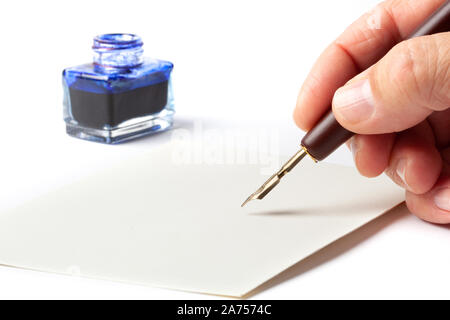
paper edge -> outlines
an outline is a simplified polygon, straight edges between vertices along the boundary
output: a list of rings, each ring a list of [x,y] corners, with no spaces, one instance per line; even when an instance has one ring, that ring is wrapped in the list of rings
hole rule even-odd
[[[238,296],[239,298],[243,298],[245,299],[251,297],[260,292],[260,291],[256,292],[258,288],[262,286],[276,277],[280,275],[286,271],[290,268],[302,262],[306,259],[312,256],[318,252],[334,243],[360,229],[379,218],[382,216],[387,214],[402,206],[406,202],[404,201],[399,203],[388,209],[387,209],[378,215],[368,220],[364,223],[339,237],[325,245],[317,249],[312,251],[312,252],[296,262],[288,266],[279,272],[275,274],[270,278],[262,282],[252,289]]]
[[[107,278],[106,277],[92,276],[82,274],[80,275],[72,275],[66,272],[56,271],[42,270],[31,267],[9,264],[0,262],[0,266],[49,274],[53,274],[71,277],[76,277],[96,280],[134,285],[145,287],[162,289],[181,292],[228,298],[235,299],[247,299],[255,295],[264,291],[265,290],[258,291],[258,289],[276,277],[282,274],[292,267],[302,262],[306,259],[312,256],[318,252],[345,237],[362,228],[373,221],[390,212],[396,210],[394,209],[399,208],[406,202],[402,201],[372,218],[371,218],[359,226],[347,232],[328,243],[318,248],[311,251],[311,252],[300,259],[283,267],[280,271],[275,273],[265,280],[257,283],[243,292],[207,292],[202,289],[190,289],[176,288],[168,286],[124,280]]]

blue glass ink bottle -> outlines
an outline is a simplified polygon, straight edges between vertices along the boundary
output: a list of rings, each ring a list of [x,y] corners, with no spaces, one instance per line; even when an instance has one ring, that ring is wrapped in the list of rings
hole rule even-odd
[[[174,112],[171,73],[173,66],[171,62],[143,57],[143,42],[139,36],[131,34],[104,34],[94,38],[93,50],[94,54],[93,62],[63,70],[64,104],[64,120],[66,124],[66,131],[69,135],[83,139],[111,144],[121,142],[148,134],[162,131],[172,127]]]

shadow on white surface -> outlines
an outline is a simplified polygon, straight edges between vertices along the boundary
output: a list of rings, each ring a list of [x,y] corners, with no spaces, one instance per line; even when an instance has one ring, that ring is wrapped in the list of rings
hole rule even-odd
[[[330,261],[358,246],[366,240],[370,238],[388,226],[406,218],[410,214],[404,202],[403,202],[387,212],[387,213],[334,242],[294,265],[263,284],[242,298],[249,298],[280,284],[302,275],[313,269]],[[280,214],[290,214],[288,211]],[[450,228],[450,226],[442,226],[445,228]],[[276,214],[270,212],[266,214]]]

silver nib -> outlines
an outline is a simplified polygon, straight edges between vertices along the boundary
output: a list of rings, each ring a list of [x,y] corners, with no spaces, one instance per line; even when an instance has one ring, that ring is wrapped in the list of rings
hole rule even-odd
[[[295,155],[286,162],[281,169],[267,180],[263,185],[247,198],[241,206],[242,207],[246,205],[249,202],[256,199],[261,200],[280,182],[281,178],[285,175],[293,168],[309,153],[303,148],[298,151]]]

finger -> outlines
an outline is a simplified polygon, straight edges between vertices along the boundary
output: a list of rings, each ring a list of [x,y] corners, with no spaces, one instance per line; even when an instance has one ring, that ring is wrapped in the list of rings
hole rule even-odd
[[[355,135],[349,142],[350,148],[353,154],[354,161],[359,172],[366,177],[376,177],[385,171],[389,163],[391,151],[395,140],[395,134],[386,134],[382,135]]]
[[[349,130],[357,133],[368,134],[376,134],[402,131],[419,123],[425,119],[434,111],[443,111],[450,107],[450,32],[417,38],[402,42],[396,46],[382,59],[356,80],[350,82],[336,92],[333,101],[333,111],[338,121]]]
[[[450,145],[450,108],[442,112],[435,112],[428,117],[428,121],[433,129],[436,140],[436,144],[439,150],[443,148]]]
[[[294,114],[294,119],[299,127],[308,131],[328,108],[334,92],[351,78],[377,61],[396,43],[408,36],[420,23],[442,4],[446,0],[406,1],[389,0],[382,3],[373,10],[361,17],[344,31],[342,35],[326,49],[314,65],[300,91]]]
[[[336,90],[343,85],[359,71],[356,67],[351,59],[345,51],[340,47],[332,44],[324,51],[315,64],[304,83],[300,91],[293,117],[298,127],[305,131],[310,130],[325,111],[330,108],[330,103]]]
[[[406,203],[410,211],[417,216],[422,219],[430,222],[444,224],[450,224],[450,176],[442,176],[439,180],[434,188],[427,193],[422,195],[418,195],[410,192],[406,192]]]
[[[442,169],[442,161],[441,156],[434,144],[434,139],[432,130],[427,122],[424,122],[419,125],[397,135],[391,154],[391,156],[386,173],[393,181],[410,192],[417,194],[423,194],[430,191],[433,187],[438,179]]]
[[[406,192],[406,202],[410,211],[420,218],[433,223],[450,223],[450,147],[441,151],[441,156],[444,164],[441,176],[433,188],[427,193],[422,195],[418,195],[410,192]]]

